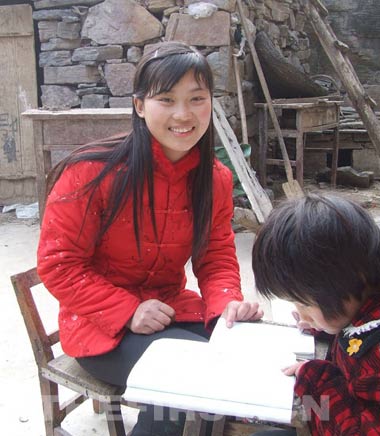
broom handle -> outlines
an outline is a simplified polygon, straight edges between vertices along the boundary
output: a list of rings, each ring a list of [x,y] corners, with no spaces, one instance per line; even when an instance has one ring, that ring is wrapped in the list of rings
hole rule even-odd
[[[249,144],[248,138],[247,125],[246,113],[244,104],[242,88],[239,70],[238,62],[237,57],[233,54],[232,56],[235,76],[237,89],[238,101],[239,108],[241,120],[242,136],[242,140],[244,144]]]
[[[237,3],[242,24],[252,56],[253,60],[259,79],[265,98],[271,118],[274,127],[277,135],[280,147],[283,158],[285,169],[288,182],[292,182],[294,180],[293,173],[280,126],[274,109],[266,80],[254,45],[251,38],[249,36],[248,26],[247,26],[241,0],[237,0]]]

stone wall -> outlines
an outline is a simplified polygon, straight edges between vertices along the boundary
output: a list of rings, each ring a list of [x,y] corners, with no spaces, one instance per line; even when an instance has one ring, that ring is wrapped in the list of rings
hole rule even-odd
[[[359,78],[367,92],[377,103],[377,112],[380,108],[380,0],[322,0],[329,11],[328,21],[338,38],[350,47],[348,55]],[[352,126],[348,126],[343,116],[342,133],[340,137],[341,149],[346,150],[339,154],[344,157],[350,152],[349,162],[340,162],[341,165],[350,165],[357,170],[366,170],[373,171],[376,177],[380,177],[379,158],[361,122],[357,114]],[[310,43],[313,48],[309,61],[313,74],[327,74],[334,78],[340,87],[340,82],[311,27],[307,24],[306,29],[310,38]],[[313,169],[322,169],[323,161],[320,154],[306,163],[305,173],[313,174]],[[329,135],[308,138],[311,147],[319,146],[319,142],[330,141]],[[343,107],[352,105],[348,97],[342,89],[345,100]]]
[[[329,19],[331,26],[339,39],[346,43],[351,48],[349,56],[359,78],[364,85],[368,92],[377,102],[380,108],[380,1],[376,0],[323,0],[329,11]],[[310,61],[313,72],[328,74],[334,77],[336,76],[327,57],[324,53],[318,41],[311,30],[309,33],[314,49]]]
[[[37,21],[40,45],[39,64],[44,73],[41,85],[41,103],[47,109],[111,107],[127,107],[131,105],[132,82],[136,64],[142,56],[145,47],[161,40],[176,39],[196,46],[207,56],[215,76],[215,93],[220,99],[230,123],[239,137],[240,124],[236,94],[236,84],[233,71],[232,54],[238,51],[241,34],[240,21],[235,0],[207,0],[207,4],[186,0],[35,0],[33,18]],[[304,31],[305,17],[300,9],[298,0],[248,0],[244,6],[246,15],[249,19],[252,33],[264,29],[281,52],[296,66],[306,72],[310,71],[308,60],[310,54],[309,39]],[[250,137],[254,126],[250,121],[256,86],[250,52],[246,46],[245,53],[239,59]],[[208,17],[198,18],[197,13],[207,11],[211,12]]]

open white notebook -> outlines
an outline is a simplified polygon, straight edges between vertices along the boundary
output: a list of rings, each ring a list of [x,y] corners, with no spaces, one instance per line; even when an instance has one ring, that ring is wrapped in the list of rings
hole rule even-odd
[[[302,352],[312,356],[314,349],[314,339],[310,336],[302,335],[295,327],[279,326],[262,322],[254,323],[237,323],[229,330],[225,325],[225,320],[220,318],[209,343],[175,339],[161,339],[152,343],[131,371],[127,381],[127,388],[124,396],[130,401],[167,406],[188,410],[251,418],[282,423],[290,423],[292,413],[294,377],[285,376],[280,370],[296,361],[295,352]]]

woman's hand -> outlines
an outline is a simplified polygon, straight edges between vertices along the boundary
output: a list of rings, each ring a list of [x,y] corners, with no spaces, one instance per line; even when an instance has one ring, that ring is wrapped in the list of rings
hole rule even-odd
[[[246,301],[232,301],[227,304],[221,316],[226,319],[226,323],[227,327],[232,327],[235,321],[253,321],[261,319],[264,313],[262,309],[260,308],[258,303],[254,303]]]
[[[151,299],[145,301],[139,305],[134,314],[127,324],[127,326],[133,333],[140,334],[151,334],[155,332],[163,330],[166,327],[175,319],[175,312],[173,308],[166,304],[156,299]]]
[[[301,362],[297,362],[292,365],[289,367],[283,369],[284,374],[289,376],[293,376],[294,374],[297,378],[300,370],[300,368],[308,361],[303,361]]]

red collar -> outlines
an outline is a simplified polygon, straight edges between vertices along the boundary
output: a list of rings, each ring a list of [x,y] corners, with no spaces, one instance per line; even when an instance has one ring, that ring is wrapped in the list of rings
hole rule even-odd
[[[153,157],[155,165],[155,169],[172,182],[176,182],[181,178],[185,176],[187,177],[188,173],[199,165],[200,159],[200,154],[199,147],[195,146],[182,158],[178,161],[174,163],[169,160],[164,153],[161,144],[154,138],[152,138],[152,149]]]

